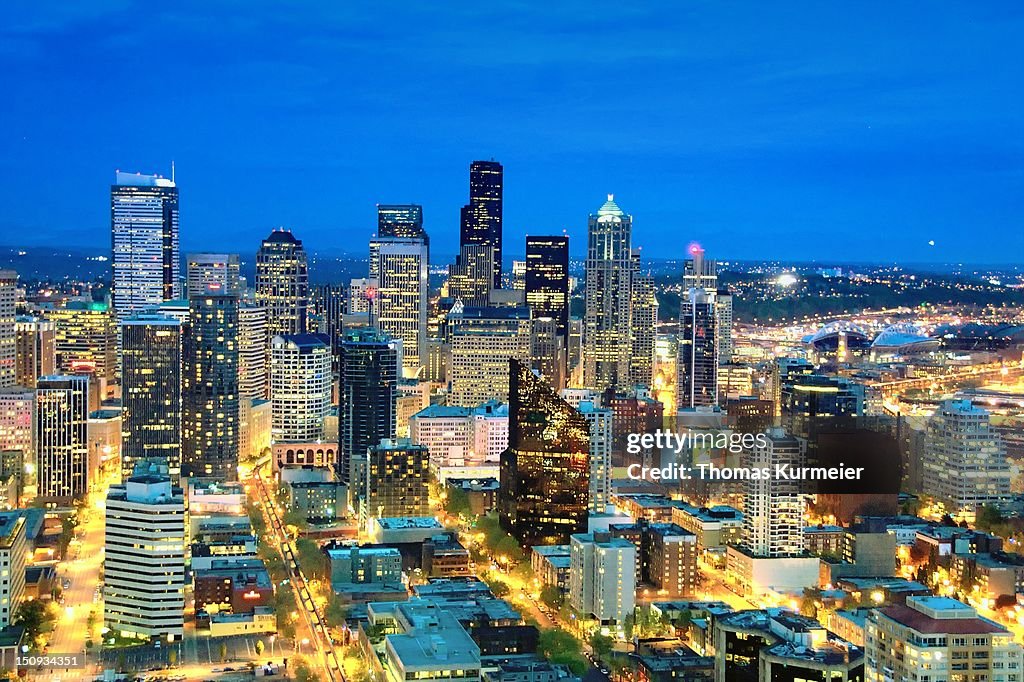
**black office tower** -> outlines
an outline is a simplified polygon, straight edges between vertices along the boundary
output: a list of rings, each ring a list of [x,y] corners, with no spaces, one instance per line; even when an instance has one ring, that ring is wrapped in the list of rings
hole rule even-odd
[[[340,346],[339,422],[341,430],[337,475],[342,481],[350,483],[353,490],[357,490],[366,472],[367,450],[385,439],[394,439],[396,430],[396,409],[397,387],[401,364],[397,342],[374,328],[367,328],[345,333]]]
[[[502,261],[502,217],[503,195],[503,169],[500,163],[492,161],[472,161],[470,168],[470,202],[461,209],[460,246],[475,244],[490,246],[493,250],[493,288],[501,289]]]
[[[575,409],[556,395],[549,385],[533,373],[529,367],[514,359],[510,359],[509,447],[500,457],[500,488],[498,504],[501,526],[524,546],[568,544],[570,535],[587,532],[590,464],[590,428],[586,419]]]

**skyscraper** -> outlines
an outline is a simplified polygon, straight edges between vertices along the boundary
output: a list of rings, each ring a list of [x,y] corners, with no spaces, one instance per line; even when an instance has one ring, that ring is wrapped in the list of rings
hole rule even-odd
[[[492,270],[494,255],[493,247],[485,244],[465,244],[460,247],[460,253],[457,257],[455,263],[449,266],[448,291],[449,297],[468,306],[487,306],[489,299],[489,293],[494,286],[489,274]]]
[[[525,301],[533,313],[534,317],[551,317],[557,321],[559,334],[565,337],[567,346],[569,314],[569,244],[567,236],[528,236],[526,240]]]
[[[181,488],[173,487],[167,472],[140,467],[123,484],[111,487],[105,502],[105,541],[104,626],[121,636],[147,640],[158,637],[172,641],[182,639],[184,621],[186,511]]]
[[[468,407],[472,407],[492,399],[506,403],[510,391],[508,365],[509,357],[528,363],[530,356],[531,334],[531,322],[528,309],[519,307],[463,307],[457,304],[448,315],[448,333],[451,360],[449,369],[450,387],[448,404]]]
[[[526,241],[526,257],[523,280],[526,304],[530,308],[534,323],[531,353],[534,368],[540,370],[557,391],[566,385],[568,371],[569,291],[568,265],[569,259],[568,236],[549,236],[533,237],[527,236]],[[550,329],[547,320],[553,322],[554,328]]]
[[[460,245],[477,244],[489,246],[493,249],[492,260],[493,274],[491,288],[500,289],[502,276],[502,223],[503,201],[503,169],[500,163],[492,161],[473,161],[470,166],[470,194],[469,203],[462,208],[461,217]]]
[[[408,439],[384,439],[379,443],[369,448],[366,476],[363,482],[361,513],[362,518],[433,516],[428,494],[429,473],[429,454],[425,446],[412,444]]]
[[[325,336],[313,334],[274,336],[271,347],[271,366],[272,438],[274,442],[310,442],[323,440],[325,436],[325,419],[330,409],[332,388],[331,353],[328,340]]]
[[[15,385],[17,378],[16,310],[16,294],[18,274],[11,270],[0,270],[0,387],[6,387]]]
[[[681,302],[678,341],[678,371],[676,407],[680,409],[717,404],[717,376],[718,368],[715,326],[714,296],[703,289],[692,288]]]
[[[268,309],[268,326],[271,337],[280,334],[301,334],[307,332],[307,317],[309,292],[307,255],[301,242],[290,231],[279,229],[272,232],[263,242],[257,254],[255,285],[256,300]]]
[[[46,312],[46,318],[54,323],[56,356],[58,372],[73,373],[84,370],[93,372],[99,381],[106,382],[113,381],[117,359],[117,326],[114,322],[112,313],[105,304],[96,302],[68,301],[65,305]]]
[[[941,403],[927,423],[924,446],[923,471],[923,492],[944,503],[952,515],[963,510],[972,511],[981,505],[996,502],[1010,495],[1010,473],[1005,446],[999,434],[993,429],[988,411],[972,404],[970,400],[948,400]]]
[[[35,387],[38,377],[56,373],[55,327],[54,322],[31,316],[18,316],[15,323],[16,333],[16,384],[27,387]]]
[[[265,399],[269,397],[269,355],[270,337],[268,332],[267,309],[260,305],[247,302],[239,304],[238,350],[239,364],[238,372],[239,378],[239,392],[241,397],[252,399]]]
[[[186,293],[188,297],[208,292],[240,296],[240,260],[238,254],[215,253],[194,253],[187,255]]]
[[[608,387],[628,385],[632,350],[632,277],[635,266],[631,246],[631,233],[632,219],[615,204],[612,195],[608,195],[608,201],[589,218],[585,292],[586,304],[583,334],[584,383],[589,389],[602,390]]]
[[[367,449],[386,439],[395,438],[397,387],[400,371],[399,344],[374,328],[365,328],[344,334],[340,351],[339,420],[341,426],[338,475],[343,481],[356,483],[364,479]]]
[[[632,347],[630,366],[630,384],[651,387],[653,382],[657,333],[658,303],[653,275],[641,275],[639,271],[639,253],[635,251],[634,260],[635,267],[632,284],[632,305],[631,341]]]
[[[743,548],[749,556],[774,558],[797,556],[804,553],[804,528],[805,496],[799,481],[768,477],[747,479],[744,500]],[[744,466],[753,469],[767,468],[774,472],[779,465],[800,466],[805,462],[802,442],[787,434],[782,429],[774,428],[765,433],[766,438],[744,453]]]
[[[429,238],[423,227],[423,210],[421,205],[413,204],[397,204],[393,205],[377,204],[378,221],[377,236],[384,238],[403,238],[422,239],[425,244],[429,246]]]
[[[509,446],[500,458],[500,488],[498,506],[501,526],[525,546],[556,544],[566,544],[572,534],[586,532],[589,506],[589,490],[590,464],[589,443],[590,425],[580,413],[556,395],[548,384],[536,376],[526,364],[512,358],[509,362]]]
[[[401,340],[403,353],[403,376],[410,378],[416,377],[420,369],[424,365],[427,334],[428,282],[428,257],[426,244],[420,239],[410,238],[376,238],[370,241],[370,278],[377,280],[377,293],[373,314],[378,328],[390,337]]]
[[[182,456],[182,326],[178,321],[161,316],[142,314],[122,322],[122,432],[121,455],[122,473],[126,477],[131,475],[137,462],[151,458],[161,458],[167,463],[170,477],[176,480],[180,473]]]
[[[66,504],[85,495],[88,489],[88,440],[87,435],[89,380],[86,376],[49,375],[38,379],[36,391],[36,464],[39,497],[43,500]]]
[[[345,286],[339,283],[317,285],[311,287],[310,318],[307,325],[309,333],[319,333],[327,336],[335,359],[332,366],[337,370],[337,362],[336,358],[342,332],[343,318],[347,311],[347,299],[348,293]]]
[[[183,466],[192,476],[213,476],[227,481],[236,480],[239,445],[238,326],[239,309],[237,297],[207,294],[190,299],[190,327],[185,339],[185,353],[183,387],[184,414],[183,419],[184,441]]]
[[[141,312],[163,301],[180,298],[179,207],[178,189],[174,182],[156,175],[129,174],[118,171],[111,192],[112,258],[112,279],[111,296],[114,312],[118,322],[136,313]]]
[[[705,252],[699,244],[692,244],[689,248],[690,257],[684,263],[683,288],[687,291],[692,288],[704,289],[714,295],[716,326],[716,342],[718,349],[718,358],[720,365],[731,362],[733,352],[732,331],[732,313],[733,303],[731,291],[719,285],[718,265],[716,261],[705,257]]]
[[[590,425],[589,438],[590,473],[589,492],[589,508],[592,513],[604,513],[611,500],[611,455],[613,432],[613,412],[609,409],[596,406],[594,401],[581,401],[577,409]]]

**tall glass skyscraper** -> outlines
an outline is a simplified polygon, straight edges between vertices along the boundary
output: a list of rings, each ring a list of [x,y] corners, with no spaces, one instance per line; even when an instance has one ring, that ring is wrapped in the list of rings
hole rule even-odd
[[[85,496],[88,490],[88,444],[87,429],[89,409],[89,380],[87,376],[51,375],[39,378],[36,390],[36,459],[38,496],[44,500],[65,504]]]
[[[632,350],[632,280],[635,267],[631,247],[631,217],[619,208],[609,194],[606,203],[589,218],[585,292],[586,304],[583,334],[584,382],[587,388],[602,390],[610,386],[625,386],[629,384],[629,373]]]
[[[400,371],[400,343],[372,327],[344,334],[340,349],[339,421],[341,429],[340,435],[338,475],[340,479],[355,486],[364,479],[367,449],[395,436],[397,387]]]
[[[122,471],[125,478],[131,476],[138,461],[159,457],[167,462],[170,477],[175,481],[180,473],[182,453],[182,327],[179,321],[158,315],[143,314],[126,320],[121,326],[122,340],[122,434],[121,455]]]
[[[502,262],[503,168],[497,161],[472,161],[470,168],[470,202],[461,209],[460,245],[479,244],[490,246],[493,250],[493,273],[492,288],[501,289]]]
[[[565,338],[568,347],[569,296],[569,241],[567,236],[527,236],[526,241],[525,302],[530,307],[533,317],[551,317],[557,322],[559,334]]]
[[[174,182],[156,175],[129,174],[118,171],[111,189],[112,281],[111,297],[113,308],[118,322],[167,300],[180,298],[179,207],[178,189]]]
[[[703,289],[691,288],[681,302],[678,339],[677,386],[677,409],[714,405],[718,403],[717,386],[718,365],[715,328],[716,324],[714,296]]]
[[[417,376],[421,367],[426,364],[427,315],[428,303],[428,256],[426,244],[418,238],[375,238],[370,241],[370,276],[378,282],[373,314],[376,326],[387,335],[401,340],[403,353],[402,366],[403,377],[413,378]]]
[[[271,434],[274,442],[310,442],[324,439],[325,418],[330,409],[332,388],[331,351],[328,338],[315,333],[289,336],[275,336],[271,344],[271,386],[272,420]]]
[[[268,327],[270,336],[306,333],[309,292],[307,255],[301,241],[288,230],[275,230],[264,240],[257,254],[255,285],[256,300],[268,309]]]
[[[526,364],[512,359],[510,365],[509,447],[500,457],[500,488],[498,504],[501,526],[524,546],[567,544],[571,534],[586,532],[589,506],[590,448],[590,426],[586,418],[570,405],[556,395],[548,384],[536,376]]]
[[[185,407],[183,419],[184,441],[183,466],[192,476],[211,476],[234,481],[237,477],[239,439],[238,326],[239,306],[237,297],[208,294],[191,298],[189,302],[190,326],[186,339],[183,386]]]
[[[423,210],[421,205],[415,204],[400,204],[392,205],[378,204],[378,221],[377,236],[387,238],[405,238],[422,239],[425,244],[429,245],[429,238],[423,226]]]

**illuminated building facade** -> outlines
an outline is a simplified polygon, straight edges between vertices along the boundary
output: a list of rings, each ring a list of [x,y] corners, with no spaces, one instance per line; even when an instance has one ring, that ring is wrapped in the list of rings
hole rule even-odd
[[[309,291],[307,254],[301,242],[288,230],[275,230],[263,241],[256,258],[255,296],[257,301],[267,308],[268,329],[271,336],[278,335],[301,334],[307,332],[307,322]]]
[[[599,407],[592,401],[580,401],[577,409],[590,425],[589,436],[590,476],[589,483],[589,508],[592,513],[604,513],[610,501],[611,487],[611,455],[613,439],[613,414],[611,410]]]
[[[536,376],[526,364],[512,358],[509,362],[509,447],[500,457],[499,517],[502,527],[525,546],[559,544],[567,544],[571,535],[586,531],[589,505],[590,467],[590,424],[578,411],[556,395],[548,384]]]
[[[493,247],[486,244],[465,244],[460,247],[460,251],[455,263],[449,266],[448,289],[448,297],[469,306],[487,306],[492,285],[490,275],[494,258]]]
[[[99,380],[106,382],[113,381],[117,363],[117,330],[112,313],[105,304],[96,302],[68,301],[66,305],[46,311],[45,317],[54,323],[57,370],[63,373],[71,373],[83,370],[92,371]]]
[[[325,439],[325,419],[331,407],[332,380],[330,344],[325,336],[314,334],[275,336],[271,345],[271,369],[272,441],[277,442],[314,442]]]
[[[173,486],[166,471],[151,471],[141,466],[123,485],[111,486],[105,501],[104,626],[121,636],[147,640],[158,637],[167,641],[179,641],[183,636],[185,600],[185,553],[186,513],[182,489]]]
[[[456,304],[448,317],[448,335],[451,348],[451,359],[449,370],[450,390],[448,404],[471,407],[492,399],[507,402],[509,394],[509,381],[508,362],[511,357],[528,363],[530,355],[531,323],[529,310],[521,307],[463,307]]]
[[[184,414],[183,418],[184,438],[183,466],[192,475],[218,477],[226,481],[236,480],[239,447],[238,324],[238,299],[234,296],[208,295],[190,298],[190,328],[185,340],[183,387]]]
[[[242,301],[239,306],[238,319],[238,369],[239,393],[241,397],[256,400],[269,398],[269,353],[270,337],[268,332],[267,309],[260,305]]]
[[[385,439],[368,449],[366,475],[363,485],[362,518],[400,518],[433,516],[433,510],[428,500],[429,454],[425,447],[413,444],[407,439]]]
[[[525,303],[529,306],[534,317],[550,317],[556,321],[558,334],[565,338],[563,346],[567,344],[569,317],[569,241],[567,236],[527,236],[526,241],[526,259],[524,285],[525,293]]]
[[[38,379],[36,391],[36,465],[39,497],[49,502],[66,504],[83,497],[88,491],[88,441],[87,436],[89,379],[85,376],[50,375]]]
[[[678,372],[676,406],[680,409],[718,404],[718,363],[716,343],[716,321],[713,295],[702,289],[689,289],[681,304],[678,349],[679,356],[677,364]]]
[[[609,194],[607,202],[589,218],[585,293],[586,305],[583,333],[583,380],[586,387],[601,390],[610,386],[627,385],[629,381],[632,350],[632,279],[634,264],[631,248],[632,218],[620,209]]]
[[[180,298],[179,207],[178,189],[174,182],[159,176],[118,172],[111,188],[112,274],[111,296],[112,304],[118,322],[164,301]]]
[[[346,333],[341,343],[340,364],[339,411],[340,434],[338,476],[344,482],[361,482],[365,474],[366,450],[386,439],[394,439],[396,431],[396,411],[397,387],[400,372],[399,343],[374,328],[366,328]]]
[[[55,326],[53,322],[35,317],[27,316],[18,316],[15,323],[16,337],[16,362],[15,383],[20,386],[34,387],[39,376],[54,374],[57,370],[56,365]]]
[[[403,376],[410,378],[416,377],[425,362],[425,347],[427,334],[428,282],[428,252],[426,244],[421,239],[403,238],[377,238],[370,241],[370,276],[377,281],[377,292],[373,314],[376,325],[382,332],[402,341],[403,357]]]
[[[122,426],[121,463],[123,476],[131,476],[137,461],[159,457],[167,462],[171,478],[176,480],[180,473],[182,456],[182,327],[179,321],[157,315],[140,315],[124,321],[122,325]]]
[[[18,274],[11,270],[0,270],[0,388],[16,385],[17,380],[16,306]]]
[[[630,384],[651,387],[654,375],[658,304],[654,279],[652,275],[640,275],[639,270],[639,257],[637,253],[634,260],[634,269],[632,285],[632,311],[630,372],[629,377]]]
[[[477,244],[492,247],[492,276],[489,288],[500,289],[502,276],[502,259],[503,169],[500,163],[492,161],[472,161],[470,168],[470,201],[461,209],[460,232],[460,245]]]
[[[955,514],[964,509],[972,511],[981,505],[995,503],[1010,496],[1010,470],[1002,437],[992,427],[990,414],[987,410],[973,405],[970,400],[947,400],[940,404],[928,421],[925,434],[923,470],[924,493],[947,505],[949,512]]]
[[[195,253],[187,255],[186,293],[188,297],[197,296],[207,292],[218,293],[225,295],[240,295],[240,260],[238,254],[210,253]]]
[[[531,366],[540,373],[552,386],[556,391],[566,387],[566,352],[564,344],[565,337],[559,333],[557,321],[550,317],[534,317],[531,321],[530,358]]]
[[[25,462],[34,462],[35,444],[35,391],[21,386],[0,388],[0,451],[22,451]]]
[[[404,238],[419,239],[429,246],[429,238],[423,226],[423,209],[421,205],[413,204],[378,204],[377,209],[378,221],[377,236],[385,238]]]

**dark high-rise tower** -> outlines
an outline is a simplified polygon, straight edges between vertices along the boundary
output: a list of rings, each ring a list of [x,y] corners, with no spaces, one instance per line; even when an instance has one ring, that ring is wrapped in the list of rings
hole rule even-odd
[[[527,365],[512,358],[510,365],[509,448],[502,453],[500,463],[500,490],[498,504],[501,526],[525,546],[567,544],[571,534],[586,532],[589,505],[590,445],[590,427],[586,419],[575,409],[556,395],[548,384],[536,376]]]
[[[239,303],[237,297],[207,294],[189,299],[189,330],[186,336],[183,387],[185,409],[183,417],[184,442],[183,467],[192,476],[214,476],[228,481],[237,479],[239,443],[238,320]]]
[[[470,168],[470,202],[461,209],[461,221],[460,245],[479,244],[489,246],[493,249],[493,276],[492,287],[496,289],[501,288],[502,258],[503,168],[499,162],[491,161],[472,161]]]
[[[535,237],[527,236],[526,244],[525,300],[534,317],[550,317],[557,322],[559,334],[565,338],[567,347],[569,311],[569,245],[567,236],[545,236]]]
[[[270,336],[302,334],[307,332],[307,316],[309,292],[307,255],[300,240],[289,231],[276,229],[263,241],[256,258],[256,273],[255,282],[256,300],[266,308]]]
[[[405,204],[393,205],[377,204],[378,224],[377,232],[379,237],[390,238],[409,238],[422,239],[424,243],[429,245],[429,238],[423,227],[423,210],[421,205],[413,204]]]
[[[340,348],[339,423],[341,427],[338,472],[339,478],[356,486],[364,478],[367,449],[395,436],[397,387],[400,370],[398,343],[375,329],[367,328],[344,334]]]
[[[144,314],[126,320],[122,325],[122,441],[121,452],[122,472],[125,478],[131,476],[138,461],[150,458],[160,458],[167,461],[170,476],[176,480],[180,472],[182,456],[182,327],[180,321],[158,315]]]
[[[717,378],[718,364],[715,328],[716,322],[714,296],[703,289],[691,288],[681,302],[678,342],[677,409],[714,405],[718,403],[717,388]]]

